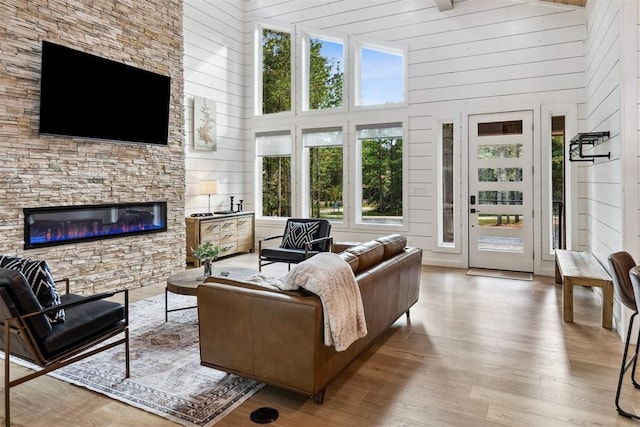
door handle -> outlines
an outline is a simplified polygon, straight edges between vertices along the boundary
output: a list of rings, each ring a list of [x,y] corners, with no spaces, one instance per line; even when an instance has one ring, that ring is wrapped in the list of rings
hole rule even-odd
[[[474,214],[472,213],[477,213],[475,208],[471,208],[470,211],[470,213]]]

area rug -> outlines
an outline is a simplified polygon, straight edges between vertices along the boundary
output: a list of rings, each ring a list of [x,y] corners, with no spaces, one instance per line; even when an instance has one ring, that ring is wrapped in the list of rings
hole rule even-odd
[[[466,274],[473,276],[479,276],[510,279],[518,280],[533,281],[533,274],[528,272],[518,272],[488,269],[470,268]]]
[[[48,374],[64,381],[84,387],[186,426],[211,426],[264,386],[258,382],[205,367],[200,365],[198,337],[197,310],[191,309],[169,313],[169,320],[165,323],[164,294],[130,304],[130,378],[125,379],[124,346],[119,346]],[[170,308],[194,305],[194,297],[171,294],[169,298]],[[29,367],[34,366],[12,357],[12,362]]]

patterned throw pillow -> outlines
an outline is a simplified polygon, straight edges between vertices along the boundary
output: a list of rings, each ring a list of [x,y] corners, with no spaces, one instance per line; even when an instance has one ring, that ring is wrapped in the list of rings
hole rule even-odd
[[[290,221],[284,235],[281,245],[282,248],[293,249],[304,249],[306,243],[314,239],[317,232],[320,226],[320,223],[316,221],[308,222],[298,222]]]
[[[46,308],[61,304],[60,296],[56,288],[52,273],[46,261],[7,256],[0,256],[0,267],[16,270],[21,272],[27,280],[42,307]],[[65,314],[64,309],[52,312],[46,314],[52,323],[64,322],[65,318]]]

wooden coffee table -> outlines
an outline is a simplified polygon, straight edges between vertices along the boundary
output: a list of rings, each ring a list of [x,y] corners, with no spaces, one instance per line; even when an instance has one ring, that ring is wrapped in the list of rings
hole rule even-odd
[[[168,313],[183,310],[197,308],[198,305],[168,309],[168,292],[182,295],[197,296],[197,289],[200,284],[204,283],[204,267],[185,270],[171,275],[167,280],[165,291],[165,322],[168,321]],[[253,269],[241,267],[214,267],[214,271],[212,277],[222,277],[231,278],[237,280],[242,280],[261,272]]]

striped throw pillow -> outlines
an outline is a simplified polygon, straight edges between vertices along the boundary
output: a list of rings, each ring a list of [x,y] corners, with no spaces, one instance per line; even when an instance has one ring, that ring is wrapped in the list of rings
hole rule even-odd
[[[46,261],[24,258],[8,256],[0,256],[0,267],[16,270],[21,272],[27,280],[42,307],[47,308],[61,304],[61,300],[55,284],[51,270]],[[46,314],[52,323],[64,322],[65,318],[65,311],[63,309]]]
[[[306,243],[314,239],[320,226],[320,223],[316,221],[308,222],[298,222],[290,221],[284,235],[281,245],[282,248],[293,249],[303,249]]]

